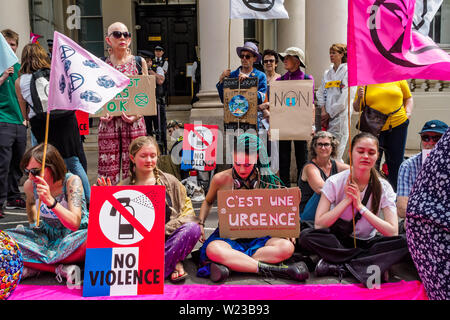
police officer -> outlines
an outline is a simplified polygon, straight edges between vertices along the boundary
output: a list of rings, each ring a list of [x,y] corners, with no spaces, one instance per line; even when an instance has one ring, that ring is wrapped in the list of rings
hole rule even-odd
[[[141,50],[137,53],[146,60],[148,68],[149,75],[154,75],[156,78],[156,96],[157,108],[158,112],[157,116],[144,116],[145,121],[148,135],[155,136],[158,142],[162,154],[166,154],[167,150],[166,118],[165,103],[165,94],[164,90],[165,74],[162,67],[155,63],[155,56],[152,52],[145,50]]]

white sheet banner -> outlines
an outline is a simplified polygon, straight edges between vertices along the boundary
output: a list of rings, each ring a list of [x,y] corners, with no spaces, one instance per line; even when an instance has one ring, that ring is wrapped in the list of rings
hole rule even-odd
[[[437,12],[442,4],[443,0],[416,0],[415,8],[415,12],[413,20],[413,27],[418,31],[424,35],[428,37],[431,22],[432,22]]]
[[[230,0],[230,18],[233,19],[288,19],[289,15],[284,6],[284,0]]]

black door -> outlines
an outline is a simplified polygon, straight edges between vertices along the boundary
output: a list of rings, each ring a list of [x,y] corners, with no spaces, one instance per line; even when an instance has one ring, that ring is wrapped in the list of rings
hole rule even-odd
[[[195,47],[197,44],[197,24],[196,9],[195,5],[182,5],[140,6],[136,6],[136,24],[141,27],[137,31],[137,38],[138,50],[148,50],[153,52],[156,46],[160,45],[165,49],[164,58],[168,58],[169,65],[168,78],[168,93],[172,102],[179,103],[189,103],[191,95],[191,78],[186,77],[186,64],[194,62],[195,56]]]

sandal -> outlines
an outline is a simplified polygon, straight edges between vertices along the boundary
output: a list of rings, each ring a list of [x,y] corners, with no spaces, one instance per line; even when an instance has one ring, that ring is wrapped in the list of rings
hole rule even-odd
[[[180,274],[179,271],[175,270],[171,275],[170,280],[171,281],[175,283],[179,282],[187,278],[188,277],[188,273],[186,272],[184,272]],[[178,275],[176,276],[174,278],[174,275]]]

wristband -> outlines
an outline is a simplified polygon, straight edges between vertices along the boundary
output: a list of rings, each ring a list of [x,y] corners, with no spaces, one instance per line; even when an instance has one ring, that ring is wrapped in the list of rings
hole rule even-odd
[[[58,202],[55,198],[54,200],[55,200],[52,206],[47,206],[48,209],[54,209],[56,206]]]
[[[29,223],[29,227],[31,228],[35,228],[36,226],[36,222],[31,222],[33,223]]]
[[[199,221],[198,224],[204,227],[205,226],[204,222]]]
[[[364,206],[362,206],[362,207],[359,211],[362,216],[364,216],[367,211],[370,211]]]

